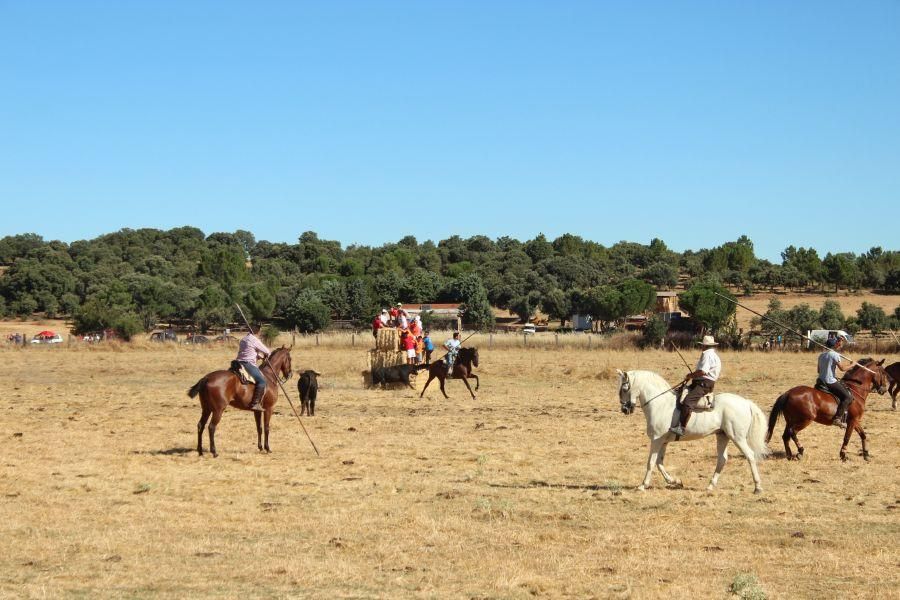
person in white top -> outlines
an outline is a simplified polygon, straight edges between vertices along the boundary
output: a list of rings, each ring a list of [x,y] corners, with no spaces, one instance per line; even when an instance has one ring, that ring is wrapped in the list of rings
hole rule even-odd
[[[459,331],[453,333],[453,337],[445,342],[444,345],[447,351],[446,362],[448,375],[453,373],[453,366],[461,344]]]
[[[680,412],[679,425],[673,427],[669,430],[678,436],[685,436],[685,429],[692,413],[696,409],[697,403],[702,397],[712,392],[721,373],[722,362],[715,350],[717,344],[712,335],[705,335],[702,340],[701,344],[703,351],[693,372],[686,376],[683,383],[690,381],[687,394],[681,401],[680,406],[676,407],[676,412]]]

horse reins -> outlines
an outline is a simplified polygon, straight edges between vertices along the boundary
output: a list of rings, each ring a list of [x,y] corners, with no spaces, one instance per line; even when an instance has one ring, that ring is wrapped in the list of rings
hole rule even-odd
[[[271,364],[267,357],[264,357],[264,366],[268,366],[272,372],[275,379],[285,396],[303,431],[310,442],[317,456],[321,456],[314,442],[303,424],[301,419],[292,401],[279,377],[277,372]],[[239,304],[235,303],[235,305],[239,312],[244,322],[251,334],[254,333]]]

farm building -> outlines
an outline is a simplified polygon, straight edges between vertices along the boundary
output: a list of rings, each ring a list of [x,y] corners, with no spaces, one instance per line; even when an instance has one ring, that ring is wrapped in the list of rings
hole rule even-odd
[[[461,329],[461,320],[463,312],[458,303],[433,303],[429,304],[404,304],[400,307],[412,318],[423,313],[430,313],[432,316],[433,327],[438,328],[446,328]]]
[[[678,296],[677,292],[671,291],[656,291],[656,313],[673,313],[679,311],[678,302]]]

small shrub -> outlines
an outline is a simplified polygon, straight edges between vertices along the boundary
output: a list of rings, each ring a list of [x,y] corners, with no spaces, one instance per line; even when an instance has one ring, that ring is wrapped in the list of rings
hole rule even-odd
[[[260,332],[260,336],[263,342],[268,346],[274,345],[277,339],[281,332],[277,327],[271,324],[266,324],[261,328]]]
[[[760,585],[756,575],[749,573],[743,573],[735,576],[728,589],[730,593],[744,600],[767,600],[767,595]]]

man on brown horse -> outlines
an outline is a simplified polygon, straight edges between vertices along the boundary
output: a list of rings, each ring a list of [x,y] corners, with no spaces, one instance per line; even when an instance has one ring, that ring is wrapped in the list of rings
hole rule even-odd
[[[845,372],[851,363],[844,362],[840,353],[846,340],[842,333],[828,343],[831,348],[822,352],[818,358],[818,372],[817,387],[824,387],[838,399],[838,407],[831,425],[846,427],[846,418],[847,410],[852,400],[852,394],[844,384],[835,377],[835,368]]]
[[[678,436],[684,436],[688,421],[699,400],[704,396],[712,392],[721,373],[721,360],[715,351],[716,343],[713,336],[707,335],[702,338],[701,346],[703,351],[694,371],[688,374],[684,380],[684,384],[691,380],[686,397],[681,401],[680,406],[676,408],[676,412],[680,412],[679,423],[677,427],[673,426],[670,431]]]
[[[254,334],[259,332],[259,325],[250,328],[249,333],[240,340],[236,360],[241,363],[255,382],[255,389],[249,409],[255,411],[263,411],[261,401],[265,393],[267,383],[256,362],[259,357],[266,358],[272,353]]]

